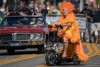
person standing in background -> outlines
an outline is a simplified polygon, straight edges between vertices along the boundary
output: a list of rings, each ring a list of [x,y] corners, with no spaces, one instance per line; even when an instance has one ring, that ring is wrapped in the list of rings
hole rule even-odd
[[[25,1],[20,1],[19,7],[16,9],[16,15],[24,16],[29,15],[31,15],[31,13],[30,9],[27,8]]]
[[[91,31],[91,25],[93,14],[91,9],[89,9],[88,4],[84,4],[84,8],[81,12],[81,13],[86,15],[87,21],[86,25],[87,27],[89,38],[89,42],[92,42],[91,38],[92,40]]]
[[[93,9],[93,23],[100,22],[100,13],[99,9],[95,6]]]

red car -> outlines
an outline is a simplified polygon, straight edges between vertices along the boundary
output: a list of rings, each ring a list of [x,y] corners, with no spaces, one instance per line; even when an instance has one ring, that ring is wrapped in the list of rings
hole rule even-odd
[[[40,53],[44,52],[44,46],[47,46],[45,45],[46,39],[46,33],[47,27],[44,25],[45,23],[43,16],[8,16],[10,17],[5,17],[3,21],[1,22],[0,27],[0,49],[7,49],[8,53],[12,53],[15,52],[16,49],[21,49],[30,48],[34,47],[32,48],[38,48],[38,52]]]

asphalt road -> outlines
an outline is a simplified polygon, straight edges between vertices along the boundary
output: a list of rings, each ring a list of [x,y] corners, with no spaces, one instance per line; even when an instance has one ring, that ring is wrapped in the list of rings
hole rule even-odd
[[[31,49],[27,49],[25,50],[21,50],[17,51],[13,54],[9,54],[5,51],[7,50],[0,50],[0,67],[50,67],[46,65],[45,60],[45,54],[38,54],[35,50]],[[77,66],[80,67],[100,67],[100,44],[96,44],[92,43],[93,44],[89,43],[83,43],[84,50],[87,55],[89,56],[89,60],[87,62],[81,63],[81,65]],[[68,64],[64,64],[57,66],[50,66],[52,67],[78,67],[74,65],[72,64],[74,63],[66,63]]]

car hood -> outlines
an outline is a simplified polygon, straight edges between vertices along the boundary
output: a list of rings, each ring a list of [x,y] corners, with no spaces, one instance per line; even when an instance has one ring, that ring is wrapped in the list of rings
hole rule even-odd
[[[0,33],[19,33],[17,32],[23,33],[21,32],[25,33],[38,32],[43,32],[43,25],[17,25],[15,26],[0,26]]]

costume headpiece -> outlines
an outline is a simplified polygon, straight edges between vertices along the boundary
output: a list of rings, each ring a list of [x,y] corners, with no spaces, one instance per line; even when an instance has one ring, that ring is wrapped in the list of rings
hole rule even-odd
[[[66,7],[68,9],[68,13],[73,13],[74,8],[71,2],[62,2],[59,7],[61,13]]]

